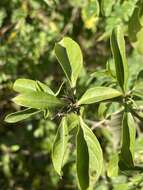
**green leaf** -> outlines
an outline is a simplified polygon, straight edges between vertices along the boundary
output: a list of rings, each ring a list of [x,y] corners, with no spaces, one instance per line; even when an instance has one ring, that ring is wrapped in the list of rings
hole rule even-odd
[[[132,15],[129,21],[128,25],[128,29],[129,39],[133,42],[137,40],[137,37],[136,36],[139,31],[141,28],[141,24],[139,18],[140,7],[136,6]]]
[[[113,5],[115,4],[115,0],[101,0],[101,8],[102,14],[106,16],[107,17],[111,15]]]
[[[114,190],[131,190],[131,189],[128,183],[119,183],[114,185]]]
[[[21,95],[16,96],[13,100],[16,104],[27,107],[39,109],[53,108],[56,107],[64,105],[62,104],[64,103],[59,100],[59,99],[52,95],[48,94],[44,92],[32,92],[28,93],[25,93]]]
[[[132,43],[133,47],[141,54],[143,54],[143,44],[142,46],[143,42],[142,38],[143,32],[143,16],[142,18],[143,14],[143,2],[142,0],[138,0],[137,2],[134,10],[128,24],[128,32],[129,38]]]
[[[24,120],[40,112],[39,110],[31,109],[32,108],[28,109],[30,108],[23,110],[22,111],[18,111],[14,113],[10,114],[5,117],[5,121],[8,123],[14,123],[18,122],[22,120]]]
[[[116,78],[115,68],[115,64],[114,66],[113,61],[107,61],[106,66],[106,70],[110,76],[114,79]]]
[[[48,118],[50,113],[48,109],[44,109],[43,111],[44,115],[44,119],[47,119]]]
[[[86,190],[89,186],[89,156],[87,144],[84,138],[84,136],[82,128],[79,125],[79,129],[77,134],[76,147],[76,164],[77,174],[79,185],[81,190]]]
[[[86,0],[73,0],[68,2],[74,7],[77,8],[77,7],[80,8],[84,6],[85,6],[86,2]]]
[[[44,84],[38,81],[36,81],[36,90],[40,92],[46,92],[46,90],[44,86],[42,85]],[[49,113],[50,113],[48,109],[47,108],[43,110],[44,115],[44,119],[47,119],[49,117]],[[57,95],[55,94],[54,94],[55,96]],[[53,94],[52,93],[52,95],[53,95]]]
[[[137,34],[137,41],[133,43],[133,47],[142,55],[143,55],[143,37],[142,39],[143,33],[143,26],[141,29]]]
[[[65,82],[64,80],[55,94],[55,96],[58,96],[60,93],[62,88],[65,83]]]
[[[140,30],[142,27],[141,16],[142,18],[143,12],[143,2],[142,0],[138,0],[136,4],[133,12],[130,18],[128,25],[128,31],[129,37],[131,41],[131,42],[135,42],[137,39],[137,34]]]
[[[83,59],[81,50],[79,46],[75,41],[68,37],[64,37],[60,42],[55,44],[55,54],[66,76],[72,88],[74,88],[76,86],[76,82],[79,75],[82,69],[83,65]]]
[[[106,115],[106,112],[108,108],[107,109],[107,104],[105,102],[101,102],[99,105],[98,110],[98,116],[100,120],[104,119]]]
[[[114,113],[111,114],[111,118],[109,123],[109,127],[108,129],[112,135],[112,138],[110,139],[114,150],[118,150],[117,149],[119,146],[120,141],[121,137],[121,128],[123,115],[123,111],[119,111],[119,112],[114,114]],[[118,110],[117,108],[116,112]]]
[[[80,118],[80,124],[82,128],[84,137],[85,140],[88,148],[89,158],[89,177],[90,181],[89,183],[89,187],[92,187],[94,184],[98,179],[101,174],[102,170],[103,162],[103,157],[102,150],[98,141],[96,137],[92,131],[83,121],[81,117]],[[80,159],[84,159],[84,156],[83,158]],[[86,176],[88,175],[86,174],[85,174]]]
[[[116,90],[109,87],[94,87],[89,89],[83,94],[83,95],[78,102],[78,105],[85,104],[90,104],[102,101],[111,99],[117,97],[121,96],[122,94],[122,93]]]
[[[120,86],[124,93],[125,90],[126,92],[126,88],[128,77],[128,66],[126,58],[125,45],[124,37],[121,26],[120,26],[113,30],[111,37],[111,40],[110,40],[112,52],[115,64],[116,72],[116,74],[117,80]]]
[[[78,127],[79,123],[79,119],[78,115],[74,113],[70,113],[69,115],[68,113],[66,118],[67,118],[69,133],[71,131],[76,127]]]
[[[86,28],[90,29],[94,29],[95,28],[98,21],[99,12],[100,12],[99,4],[97,0],[89,0],[91,1],[87,1],[86,5],[82,7],[82,17],[85,27]]]
[[[26,93],[30,92],[37,91],[37,83],[38,83],[39,87],[40,85],[43,90],[45,92],[49,94],[54,95],[54,93],[48,86],[44,84],[39,81],[35,81],[30,79],[17,79],[14,84],[13,87],[13,89],[17,92],[22,93]]]
[[[64,162],[63,164],[65,154],[68,144],[69,137],[68,132],[68,128],[66,119],[65,116],[62,120],[57,132],[54,142],[52,152],[52,159],[53,165],[57,173],[61,176],[62,174],[61,175],[61,170],[63,166]]]
[[[119,156],[116,152],[115,154],[111,155],[111,157],[108,164],[107,173],[108,177],[117,177],[118,175],[119,167],[118,166]]]
[[[134,157],[134,153],[135,139],[136,132],[135,127],[135,123],[131,113],[125,110],[123,118],[122,127],[122,143],[121,152],[119,158],[119,166],[121,170],[126,170],[130,169],[134,167],[134,160],[133,162]]]

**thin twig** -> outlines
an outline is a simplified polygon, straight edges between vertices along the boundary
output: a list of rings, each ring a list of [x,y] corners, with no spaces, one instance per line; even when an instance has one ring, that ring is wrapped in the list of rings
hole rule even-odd
[[[101,121],[96,121],[86,120],[87,123],[92,125],[91,129],[93,130],[99,127],[104,124],[107,125],[107,122],[110,121],[105,119]]]
[[[12,24],[12,23],[8,25],[3,27],[4,28],[0,28],[0,37],[1,37],[11,29],[15,24]]]
[[[92,125],[91,129],[93,130],[104,125],[107,126],[109,125],[109,120],[110,116],[109,114],[106,118],[100,121],[98,121],[86,120],[87,123]],[[113,115],[119,114],[119,113],[123,111],[123,108],[121,108],[121,109],[113,113]]]

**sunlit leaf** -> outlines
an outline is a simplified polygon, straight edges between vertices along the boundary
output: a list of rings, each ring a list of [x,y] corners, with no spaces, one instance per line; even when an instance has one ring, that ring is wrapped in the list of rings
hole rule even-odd
[[[129,21],[128,28],[128,32],[130,40],[133,42],[137,40],[137,37],[136,36],[139,31],[141,28],[141,24],[139,18],[140,7],[138,6],[136,6],[132,15]]]
[[[44,84],[39,81],[35,81],[30,79],[17,79],[14,84],[13,87],[13,89],[17,92],[21,93],[25,93],[30,92],[37,91],[37,83],[40,85],[43,90],[43,91],[48,93],[49,94],[54,95],[54,93],[48,86]]]
[[[87,1],[88,0],[73,0],[68,2],[70,3],[70,4],[75,7],[82,7],[86,5]]]
[[[39,110],[33,109],[28,109],[30,108],[23,110],[15,112],[10,114],[5,117],[5,121],[9,123],[14,123],[18,122],[22,120],[24,120],[40,112]]]
[[[115,0],[102,0],[101,3],[101,10],[103,14],[103,15],[108,16],[110,16],[111,12],[112,12],[112,8],[115,3]]]
[[[68,128],[66,119],[65,116],[62,120],[57,132],[54,142],[52,152],[52,159],[53,165],[57,173],[61,176],[62,174],[61,172],[63,165],[64,158],[65,154],[68,144],[69,137],[68,132]]]
[[[82,118],[80,118],[80,124],[82,128],[84,137],[85,140],[88,148],[89,158],[89,186],[92,187],[93,185],[98,179],[101,174],[103,165],[103,159],[102,150],[98,141],[96,137],[89,127],[83,122]],[[87,175],[86,173],[85,175]]]
[[[85,27],[89,29],[94,29],[96,26],[97,21],[98,23],[98,18],[100,10],[99,8],[99,4],[97,0],[92,0],[88,1],[84,7],[82,9],[82,17]]]
[[[67,119],[69,132],[73,130],[73,129],[79,125],[79,119],[78,115],[74,113],[71,113],[67,115]]]
[[[94,87],[89,89],[83,94],[83,95],[78,102],[79,105],[84,104],[90,104],[102,101],[111,99],[117,97],[118,97],[122,95],[122,93],[116,90],[109,87]]]
[[[138,0],[135,7],[132,15],[129,21],[128,26],[128,30],[129,38],[132,43],[133,47],[137,49],[137,51],[141,54],[143,54],[143,44],[142,46],[143,42],[142,38],[143,30],[143,21],[142,23],[143,17],[142,18],[143,14],[143,2],[142,0]]]
[[[70,83],[71,87],[75,87],[77,79],[82,69],[83,63],[83,59],[81,50],[79,46],[75,41],[68,37],[64,37],[59,43],[56,43],[55,48],[55,53],[58,60],[67,78]]]
[[[126,58],[125,44],[124,37],[121,26],[117,27],[117,28],[113,30],[111,37],[111,47],[114,60],[115,63],[116,73],[117,80],[122,90],[124,91],[126,90],[126,86],[128,78],[128,66]]]
[[[117,177],[118,176],[118,172],[119,168],[118,165],[119,157],[117,153],[112,155],[111,156],[111,157],[109,161],[107,171],[107,175],[110,177]]]
[[[98,111],[98,116],[100,120],[105,118],[106,113],[107,109],[107,105],[108,106],[106,103],[103,102],[99,104]]]
[[[138,52],[142,55],[143,55],[143,37],[142,39],[143,33],[143,26],[141,29],[137,34],[137,41],[133,43],[134,48],[136,48]]]
[[[114,186],[114,190],[120,190],[124,189],[125,190],[129,190],[129,184],[127,183],[118,183],[120,184],[115,184]]]
[[[26,93],[19,95],[14,98],[13,99],[14,102],[19,105],[32,108],[41,109],[52,108],[60,106],[64,105],[63,104],[59,99],[52,95],[42,92],[29,92],[31,93]]]

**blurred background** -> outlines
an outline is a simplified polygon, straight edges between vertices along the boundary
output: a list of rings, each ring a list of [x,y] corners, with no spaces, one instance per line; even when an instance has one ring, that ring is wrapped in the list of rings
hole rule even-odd
[[[15,93],[12,89],[13,82],[18,78],[27,78],[41,81],[47,83],[55,92],[62,82],[64,75],[57,61],[53,52],[54,44],[64,36],[69,36],[79,43],[83,53],[85,70],[82,72],[78,83],[78,87],[81,91],[88,86],[87,81],[89,78],[90,73],[106,68],[106,62],[111,59],[111,54],[109,37],[113,28],[117,25],[122,24],[126,35],[126,48],[132,76],[134,76],[137,70],[143,68],[143,37],[143,30],[142,27],[136,40],[133,44],[128,37],[127,30],[129,20],[134,10],[137,0],[43,0],[1,0],[0,3],[0,190],[76,190],[75,163],[74,165],[75,155],[74,151],[67,161],[63,169],[64,173],[61,180],[53,168],[50,156],[51,149],[54,137],[57,127],[57,123],[49,120],[45,120],[40,116],[38,116],[17,124],[6,124],[3,120],[7,114],[21,109],[10,101],[14,97]],[[129,189],[130,184],[133,186],[140,181],[141,174],[132,176],[129,174],[109,179],[104,173],[97,185],[96,190],[106,190],[110,189],[123,190]],[[105,166],[116,145],[116,141],[118,132],[114,130],[97,129],[97,133],[105,155]],[[143,144],[142,138],[138,138],[137,143],[137,159],[141,162],[143,162],[142,150]],[[108,78],[101,76],[99,78],[93,77],[94,83],[103,85],[108,83]],[[91,111],[89,109],[88,115],[90,119],[96,120],[97,110]],[[112,125],[120,125],[120,118],[115,116],[112,120]]]

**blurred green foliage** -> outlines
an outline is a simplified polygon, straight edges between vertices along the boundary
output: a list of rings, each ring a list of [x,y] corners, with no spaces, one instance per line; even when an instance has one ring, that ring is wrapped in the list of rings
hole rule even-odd
[[[42,81],[53,87],[56,91],[63,78],[62,72],[53,54],[53,49],[55,42],[59,41],[62,37],[67,35],[71,37],[79,43],[83,52],[85,63],[85,68],[81,74],[78,84],[81,94],[87,86],[99,85],[110,86],[114,85],[114,78],[111,84],[111,78],[104,73],[107,61],[110,63],[110,69],[114,72],[112,65],[111,53],[109,45],[109,36],[114,27],[121,23],[126,34],[127,50],[130,72],[130,87],[137,78],[137,73],[143,69],[143,61],[142,56],[143,52],[142,41],[143,24],[142,20],[142,9],[141,11],[140,28],[136,33],[137,37],[135,42],[128,35],[128,25],[137,4],[137,0],[102,0],[98,1],[94,0],[34,0],[1,0],[0,3],[0,114],[0,188],[3,190],[64,190],[77,189],[76,184],[75,167],[74,163],[75,155],[74,151],[64,166],[64,174],[62,180],[54,171],[51,160],[50,155],[54,137],[59,121],[55,122],[43,119],[39,116],[17,124],[6,124],[3,120],[4,116],[13,111],[20,110],[20,107],[16,107],[10,100],[14,95],[12,89],[12,85],[15,79],[23,77]],[[119,107],[110,105],[109,118],[107,126],[104,123],[96,127],[95,130],[104,152],[105,163],[105,167],[110,167],[110,161],[116,162],[116,153],[118,149],[118,140],[120,136],[119,130],[120,124],[120,117],[118,113],[110,118],[110,113],[116,112]],[[128,173],[121,173],[117,178],[114,168],[111,168],[114,172],[109,172],[113,176],[109,176],[104,172],[96,186],[96,190],[106,190],[110,189],[117,190],[139,190],[143,189],[143,175],[136,172]],[[142,148],[143,146],[142,133],[142,124],[138,122],[138,128],[135,159],[137,163],[143,164]],[[99,111],[98,106],[93,105],[87,112],[88,122],[93,128],[98,117]],[[89,78],[91,72],[97,71],[103,68],[103,72],[97,72]],[[101,118],[104,119],[104,114],[100,113]]]

